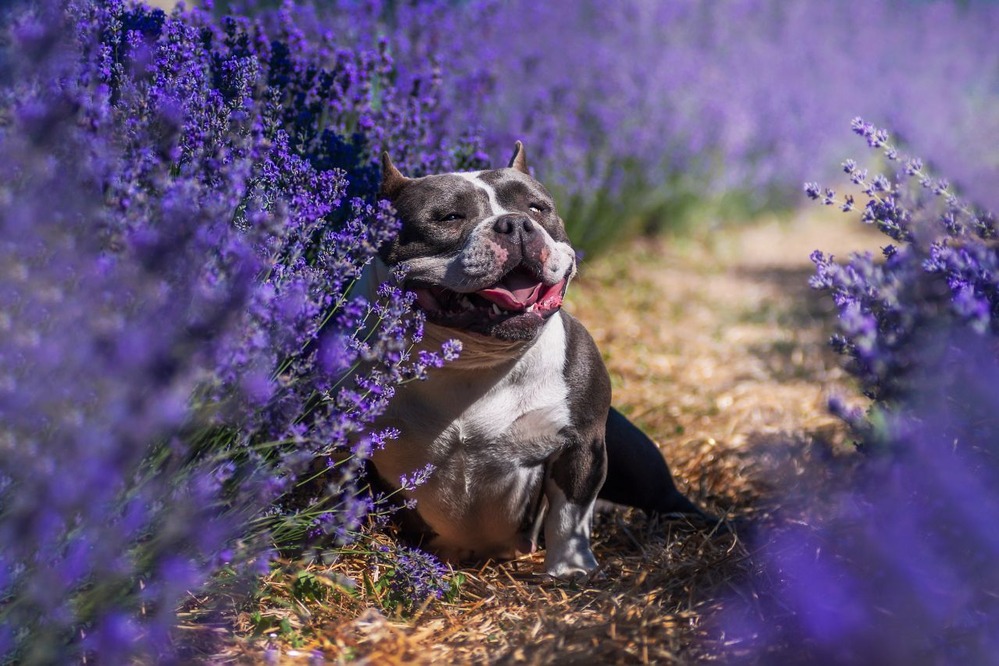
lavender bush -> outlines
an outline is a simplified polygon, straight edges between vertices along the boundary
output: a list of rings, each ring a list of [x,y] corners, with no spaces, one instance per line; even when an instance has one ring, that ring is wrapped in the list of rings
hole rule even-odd
[[[849,421],[868,456],[863,467],[837,486],[824,509],[813,508],[808,525],[799,521],[771,532],[761,553],[760,602],[755,611],[731,614],[727,630],[737,642],[746,641],[750,656],[789,663],[992,663],[999,645],[999,581],[992,565],[999,555],[996,522],[999,518],[997,443],[999,439],[995,386],[999,376],[996,316],[999,312],[995,217],[957,197],[949,183],[930,175],[920,159],[904,155],[888,134],[857,118],[852,127],[898,171],[893,176],[871,175],[850,159],[842,167],[866,199],[861,218],[890,237],[881,262],[864,253],[839,263],[817,251],[812,286],[831,293],[839,311],[838,330],[831,341],[872,402],[867,416],[835,399],[832,408]],[[855,198],[809,182],[808,196],[850,212]]]
[[[861,220],[875,226],[893,241],[883,248],[883,261],[876,261],[870,254],[854,255],[843,265],[817,250],[812,256],[817,271],[810,285],[831,293],[839,311],[839,331],[832,339],[833,347],[848,358],[848,368],[859,379],[863,392],[885,410],[904,403],[920,385],[913,380],[947,351],[938,345],[942,332],[964,327],[989,338],[999,334],[999,265],[994,246],[997,235],[995,215],[970,205],[954,193],[948,181],[928,175],[921,159],[904,155],[891,141],[888,133],[857,118],[852,123],[854,131],[866,138],[870,146],[881,151],[887,163],[898,166],[893,178],[878,174],[872,177],[853,160],[844,161],[842,168],[867,199]],[[838,199],[835,191],[810,182],[804,186],[809,197],[851,212],[855,204],[852,194]]]
[[[327,39],[308,42],[287,7],[269,27],[242,17],[214,19],[210,6],[166,14],[137,5],[81,1],[29,3],[4,13],[0,132],[0,265],[0,662],[49,663],[92,657],[108,663],[167,658],[178,649],[172,632],[180,602],[220,576],[228,582],[266,569],[273,548],[348,542],[372,505],[358,487],[365,457],[394,434],[369,430],[397,383],[420,377],[441,355],[409,352],[421,336],[422,320],[410,310],[412,298],[395,284],[384,284],[375,303],[349,294],[361,268],[397,224],[388,207],[375,201],[375,156],[384,145],[405,147],[410,170],[475,166],[475,141],[428,145],[425,135],[435,100],[431,71],[421,95],[395,91],[392,62],[379,42],[348,48]],[[322,476],[318,493],[304,482]]]

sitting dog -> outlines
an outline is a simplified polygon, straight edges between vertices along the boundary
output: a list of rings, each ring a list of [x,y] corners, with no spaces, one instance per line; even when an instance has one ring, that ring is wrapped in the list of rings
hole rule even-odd
[[[393,204],[401,220],[401,231],[367,270],[371,285],[388,277],[390,267],[406,267],[405,285],[426,317],[424,344],[429,348],[456,337],[464,347],[459,359],[429,373],[429,379],[400,386],[378,426],[395,426],[402,436],[373,454],[372,462],[382,483],[399,490],[402,478],[433,464],[434,470],[424,484],[402,493],[417,502],[403,523],[425,548],[450,561],[511,557],[535,550],[543,527],[546,572],[558,579],[589,575],[597,566],[589,541],[594,503],[599,498],[661,514],[703,514],[677,490],[659,449],[620,413],[612,409],[610,378],[592,338],[578,321],[561,309],[567,287],[576,272],[576,256],[550,193],[529,174],[524,148],[518,141],[508,168],[406,178],[383,153],[381,195]]]

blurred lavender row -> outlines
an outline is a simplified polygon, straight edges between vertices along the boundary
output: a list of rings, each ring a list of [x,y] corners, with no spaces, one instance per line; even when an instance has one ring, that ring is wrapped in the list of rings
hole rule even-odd
[[[538,176],[556,191],[576,243],[590,250],[642,225],[655,229],[674,226],[688,208],[714,200],[740,215],[797,202],[800,181],[828,177],[850,149],[841,130],[857,114],[872,118],[919,148],[924,158],[957,182],[969,198],[996,209],[999,204],[993,183],[999,172],[994,147],[999,128],[999,7],[989,2],[882,0],[858,3],[797,0],[649,1],[601,2],[586,0],[403,3],[369,0],[315,4],[319,22],[358,39],[385,34],[400,70],[434,61],[446,82],[441,109],[449,133],[477,129],[494,164],[504,160],[514,139],[525,140]]]
[[[994,565],[999,554],[999,511],[997,446],[999,426],[995,387],[999,377],[995,340],[952,330],[934,337],[932,345],[943,352],[911,374],[912,392],[902,406],[889,413],[880,412],[874,428],[878,436],[866,442],[892,448],[870,456],[859,470],[844,471],[840,480],[809,499],[808,518],[780,521],[759,537],[753,574],[739,585],[740,595],[730,598],[720,624],[724,641],[747,663],[816,664],[993,664],[999,647],[999,576]],[[803,509],[800,505],[789,509],[792,514]]]

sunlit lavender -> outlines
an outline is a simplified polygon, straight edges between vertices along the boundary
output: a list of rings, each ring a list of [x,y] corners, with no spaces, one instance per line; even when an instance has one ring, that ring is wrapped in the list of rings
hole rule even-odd
[[[811,286],[831,293],[839,312],[838,331],[831,340],[835,348],[847,358],[847,367],[860,381],[862,390],[882,408],[890,409],[921,386],[915,379],[945,351],[936,344],[941,332],[964,327],[986,338],[999,334],[996,318],[999,313],[999,265],[993,244],[997,235],[996,216],[955,194],[949,181],[928,171],[920,157],[907,155],[888,132],[857,118],[852,121],[853,132],[865,138],[870,147],[882,153],[893,173],[871,175],[850,158],[842,167],[858,194],[866,198],[860,220],[879,229],[887,238],[880,259],[867,254],[850,256],[843,264],[817,250],[812,256],[817,268]],[[809,197],[849,213],[855,207],[854,196],[809,183],[804,187]]]

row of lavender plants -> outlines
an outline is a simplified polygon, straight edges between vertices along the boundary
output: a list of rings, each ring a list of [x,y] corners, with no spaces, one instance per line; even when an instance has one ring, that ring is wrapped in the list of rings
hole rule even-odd
[[[313,2],[320,23],[358,39],[391,34],[394,57],[401,63],[435,62],[447,83],[443,106],[452,130],[477,128],[495,161],[504,156],[515,138],[527,141],[537,173],[556,193],[577,245],[588,251],[641,226],[657,230],[681,222],[693,208],[716,217],[797,203],[801,178],[827,178],[849,148],[840,130],[858,113],[877,118],[921,148],[924,156],[961,184],[974,199],[999,208],[993,183],[997,168],[990,138],[999,133],[999,40],[999,6],[986,2],[883,0],[859,3],[796,0],[724,0],[719,2],[634,0],[610,3],[593,0],[475,0],[447,3],[402,3],[389,0]]]
[[[47,663],[93,655],[110,663],[174,652],[178,604],[210,582],[232,586],[266,568],[275,547],[299,549],[346,542],[376,506],[358,485],[364,458],[394,434],[370,429],[396,384],[420,376],[441,357],[409,353],[422,330],[405,292],[385,284],[376,303],[349,293],[359,269],[397,225],[389,209],[376,201],[376,155],[386,147],[409,175],[485,166],[487,155],[505,156],[513,137],[527,140],[539,175],[558,192],[578,246],[591,249],[642,219],[657,226],[685,200],[740,195],[754,207],[785,199],[790,185],[837,150],[833,129],[859,110],[886,120],[929,151],[978,200],[995,206],[991,145],[977,138],[995,133],[999,11],[978,3],[878,1],[862,4],[732,0],[720,3],[596,2],[329,2],[269,7],[234,0],[224,12],[209,3],[168,15],[115,0],[43,0],[4,5],[0,84],[0,480],[0,655],[11,661]],[[908,358],[923,358],[923,324],[891,324],[849,307],[841,343],[871,396],[900,407],[887,411],[904,424],[922,385]],[[973,262],[953,239],[928,259],[939,275],[910,301],[950,313],[983,340],[993,329],[985,237],[961,232]],[[442,594],[445,584],[431,559],[412,557],[426,572],[399,568],[398,597]],[[877,294],[902,276],[862,261],[852,268]],[[910,230],[886,265],[915,266],[923,255],[903,252],[919,235]],[[908,210],[891,197],[877,197],[886,210]],[[874,193],[899,186],[871,180]],[[884,218],[904,230],[907,217]]]
[[[361,471],[368,454],[394,435],[371,427],[396,387],[444,361],[439,354],[411,352],[423,329],[407,294],[389,282],[372,302],[350,292],[360,270],[398,224],[386,203],[377,201],[376,155],[387,146],[410,173],[478,166],[475,139],[440,140],[440,81],[431,67],[399,71],[384,40],[344,43],[330,33],[307,39],[288,6],[263,24],[246,18],[215,18],[210,5],[170,14],[119,1],[52,0],[4,7],[0,48],[0,458],[0,663],[126,663],[177,659],[184,647],[174,631],[182,603],[214,584],[236,601],[279,550],[343,545],[378,507],[377,499],[362,492]],[[448,588],[438,563],[421,555],[396,571],[393,587],[411,603]]]
[[[867,200],[859,217],[888,236],[881,257],[857,253],[841,262],[816,250],[813,287],[831,295],[838,310],[837,331],[830,340],[870,401],[866,412],[837,397],[830,405],[851,427],[867,459],[856,474],[845,474],[831,497],[820,498],[811,520],[774,531],[761,552],[761,577],[755,581],[764,600],[727,627],[736,642],[745,641],[753,657],[790,663],[992,663],[999,648],[999,579],[993,566],[999,555],[999,402],[995,388],[999,379],[999,230],[996,215],[955,194],[949,182],[932,174],[921,159],[906,155],[888,132],[856,118],[852,125],[890,168],[889,173],[872,175],[853,160],[842,163],[850,182],[846,194],[809,182],[805,187],[808,197],[851,214],[857,196]]]

